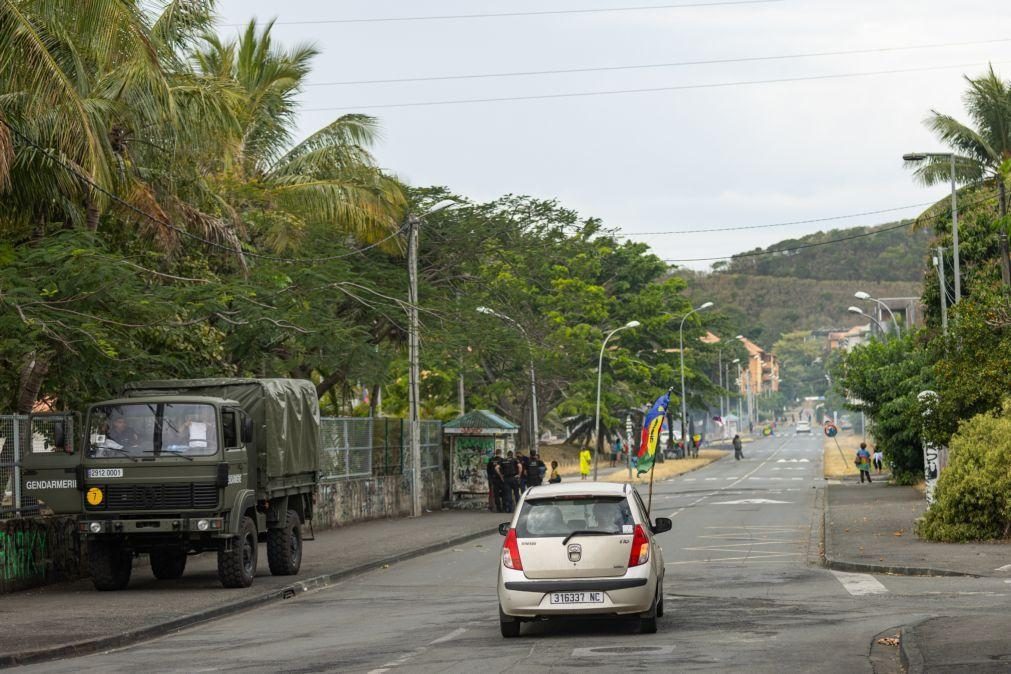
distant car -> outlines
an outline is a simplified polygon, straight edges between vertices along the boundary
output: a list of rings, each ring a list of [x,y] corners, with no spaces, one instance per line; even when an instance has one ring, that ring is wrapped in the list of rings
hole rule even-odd
[[[798,421],[796,427],[796,434],[812,434],[811,424],[809,421]]]
[[[502,637],[519,637],[522,622],[549,618],[581,616],[616,616],[637,619],[643,634],[657,631],[657,618],[663,614],[663,590],[664,566],[662,552],[653,535],[671,530],[671,519],[659,517],[651,524],[644,504],[633,486],[621,484],[577,482],[533,487],[522,497],[511,522],[500,524],[499,531],[505,537],[498,573],[499,616]]]

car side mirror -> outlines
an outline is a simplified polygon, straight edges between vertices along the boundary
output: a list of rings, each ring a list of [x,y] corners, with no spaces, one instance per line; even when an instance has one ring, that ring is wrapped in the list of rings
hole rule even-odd
[[[241,439],[244,444],[252,443],[254,438],[253,423],[252,419],[248,416],[243,415],[241,423]]]
[[[669,518],[661,517],[657,517],[654,525],[650,528],[654,534],[659,534],[672,530],[672,520]]]
[[[498,532],[503,536],[507,536],[509,531],[511,527],[511,522],[503,522],[498,527]]]

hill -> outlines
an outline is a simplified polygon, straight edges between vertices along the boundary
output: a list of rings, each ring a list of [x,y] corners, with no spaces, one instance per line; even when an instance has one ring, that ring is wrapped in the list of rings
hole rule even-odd
[[[764,249],[757,248],[735,256],[732,260],[714,265],[714,271],[749,275],[800,278],[818,280],[850,280],[868,282],[917,281],[921,279],[931,232],[924,230],[912,231],[910,220],[874,226],[831,230],[782,241]],[[826,244],[827,241],[856,237],[844,242]]]

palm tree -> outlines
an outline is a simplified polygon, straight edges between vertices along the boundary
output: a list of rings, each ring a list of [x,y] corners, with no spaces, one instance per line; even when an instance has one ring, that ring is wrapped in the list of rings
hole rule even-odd
[[[364,115],[345,115],[292,146],[297,97],[309,72],[309,63],[318,51],[309,44],[285,50],[274,47],[271,38],[272,21],[258,32],[255,20],[250,22],[238,41],[224,42],[210,35],[206,40],[206,47],[194,54],[195,70],[200,75],[234,82],[246,99],[239,117],[240,132],[238,143],[230,149],[228,163],[221,175],[223,185],[237,176],[243,187],[241,193],[231,195],[260,236],[276,251],[295,246],[306,230],[321,227],[351,236],[368,244],[395,233],[406,202],[401,186],[378,168],[368,148],[377,138],[377,120]]]
[[[998,208],[1002,223],[1007,213],[1006,181],[1011,163],[1011,84],[998,76],[991,65],[986,74],[977,78],[966,77],[969,87],[962,97],[974,127],[933,109],[924,124],[955,153],[955,181],[960,185],[996,187],[998,195]],[[907,162],[907,166],[915,167],[914,177],[924,185],[946,184],[951,178],[951,165],[948,156],[929,155],[924,162]],[[1009,283],[1009,269],[1006,231],[1000,233],[1000,251],[1004,285]],[[933,218],[944,204],[940,203],[922,215]]]

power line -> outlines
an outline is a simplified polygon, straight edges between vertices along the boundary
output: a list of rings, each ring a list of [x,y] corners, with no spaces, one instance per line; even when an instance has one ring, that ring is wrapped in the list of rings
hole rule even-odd
[[[344,254],[310,258],[292,258],[268,255],[240,250],[234,247],[201,237],[168,221],[149,214],[96,183],[88,176],[46,148],[39,145],[4,119],[0,118],[0,122],[9,129],[26,144],[44,153],[63,168],[94,189],[102,193],[118,204],[154,223],[159,224],[192,239],[213,247],[219,248],[231,253],[238,253],[247,257],[287,263],[316,263],[335,260],[353,256],[380,245],[400,235],[407,226],[404,225],[386,237],[369,245]]]
[[[919,50],[1004,43],[1011,42],[1011,37],[987,40],[899,46],[775,55],[755,56],[640,64],[523,71],[393,78],[385,79],[336,81],[330,82],[306,83],[306,87],[385,84],[396,83],[442,81],[551,75],[667,68],[783,60]]]
[[[662,258],[664,262],[676,263],[681,262],[700,262],[725,260],[791,253],[799,250],[845,242],[907,227],[910,223],[900,223],[895,225],[861,233],[820,242],[816,242],[791,246],[780,249],[758,251],[727,256],[703,258],[688,258],[676,259]],[[972,202],[959,204],[963,208],[981,203],[989,199],[983,198]],[[946,213],[940,213],[933,216],[921,218],[921,220],[931,220],[950,216]]]
[[[286,21],[278,21],[273,25],[305,25],[383,23],[426,21],[483,19],[517,17],[551,16],[608,13],[649,11],[722,6],[733,6],[777,3],[785,0],[722,0],[714,2],[695,2],[676,4],[650,5],[623,7],[593,8],[583,8],[563,10],[520,11],[508,12],[443,15],[330,19]],[[243,27],[247,24],[222,24],[231,27]]]
[[[804,224],[825,222],[886,213],[932,205],[937,202],[924,202],[916,204],[835,216],[758,225],[708,228],[689,230],[680,230],[649,232],[621,232],[620,236],[636,236],[669,235],[702,233],[749,230]]]
[[[310,108],[304,108],[306,112],[426,107],[448,105],[556,99],[692,90],[726,88],[749,85],[761,85],[794,82],[814,81],[924,72],[984,66],[989,64],[977,62],[940,66],[844,73],[822,75],[754,80],[744,80],[725,82],[628,89],[589,91],[548,94],[426,101],[380,104]],[[991,61],[989,65],[996,64],[1001,65],[1009,61]]]

